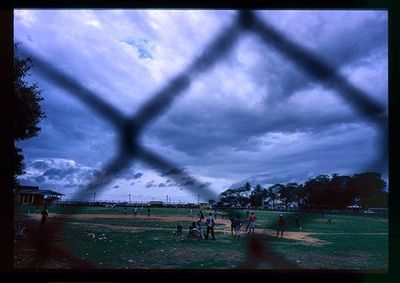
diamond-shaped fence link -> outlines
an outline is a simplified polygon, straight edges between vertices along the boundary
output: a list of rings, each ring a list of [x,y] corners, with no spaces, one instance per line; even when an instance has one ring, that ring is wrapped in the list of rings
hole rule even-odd
[[[139,143],[139,137],[148,126],[168,109],[171,105],[190,85],[200,74],[206,72],[231,51],[243,33],[254,33],[266,44],[276,49],[312,79],[316,80],[333,89],[362,116],[374,123],[382,138],[380,141],[381,151],[375,163],[380,169],[385,168],[387,161],[387,139],[386,110],[369,95],[352,84],[321,58],[290,40],[266,22],[261,20],[253,11],[238,11],[235,19],[228,27],[224,28],[194,61],[184,70],[172,79],[159,91],[153,94],[151,99],[136,113],[127,116],[103,100],[97,95],[70,76],[59,70],[30,50],[23,46],[19,47],[21,55],[33,58],[35,65],[35,69],[48,80],[79,100],[112,125],[119,137],[118,154],[102,169],[100,174],[92,180],[81,190],[74,195],[72,199],[81,199],[89,193],[101,192],[108,183],[118,174],[129,167],[134,160],[139,160],[164,173],[173,172],[169,176],[178,183],[183,183],[185,189],[197,195],[200,191],[202,196],[215,199],[216,195],[209,185],[198,180],[173,162],[148,149]],[[260,264],[267,263],[272,267],[298,268],[296,264],[291,262],[269,249],[267,239],[254,237],[248,239],[248,254],[241,268],[257,268]],[[62,225],[55,226],[46,235],[38,237],[35,242],[37,253],[34,266],[39,267],[49,256],[49,249],[59,249],[54,244],[54,236],[61,231]],[[70,213],[76,212],[76,208],[70,208]]]

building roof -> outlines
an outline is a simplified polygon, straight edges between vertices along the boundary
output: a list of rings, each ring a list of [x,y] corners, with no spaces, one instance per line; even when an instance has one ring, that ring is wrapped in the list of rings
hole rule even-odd
[[[18,193],[38,195],[58,195],[56,196],[65,195],[51,190],[40,190],[39,187],[33,186],[18,186],[17,191]]]

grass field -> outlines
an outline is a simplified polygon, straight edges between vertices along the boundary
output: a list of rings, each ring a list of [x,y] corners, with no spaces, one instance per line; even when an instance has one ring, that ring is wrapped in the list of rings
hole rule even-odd
[[[176,226],[180,221],[183,225],[185,235],[190,222],[198,219],[189,217],[186,208],[151,208],[151,217],[147,217],[147,209],[139,210],[139,216],[134,217],[130,208],[126,216],[122,208],[105,208],[85,207],[68,214],[65,208],[49,207],[48,227],[61,223],[62,230],[58,231],[54,241],[57,247],[95,268],[138,269],[147,268],[190,269],[230,268],[309,269],[335,269],[386,270],[388,266],[388,216],[368,215],[333,215],[333,220],[330,224],[319,214],[299,213],[301,231],[295,226],[293,213],[283,213],[287,224],[283,238],[276,238],[275,225],[279,212],[255,211],[258,227],[254,236],[257,242],[252,242],[247,234],[243,233],[243,238],[231,237],[228,217],[217,217],[216,240],[193,240],[185,237],[180,241],[175,241],[172,236]],[[15,268],[30,268],[36,247],[29,241],[40,221],[40,216],[33,213],[34,207],[19,207],[18,217],[28,226],[28,237],[15,242]],[[54,258],[45,262],[41,267],[48,268],[71,268],[63,259]],[[239,213],[245,220],[245,211],[234,211],[235,215]],[[198,210],[192,211],[196,215]],[[23,249],[25,254],[21,255]]]

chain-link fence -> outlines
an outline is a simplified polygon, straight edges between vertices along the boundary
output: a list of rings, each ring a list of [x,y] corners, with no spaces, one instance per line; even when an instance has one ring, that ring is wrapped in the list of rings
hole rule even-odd
[[[34,62],[35,70],[44,76],[46,80],[56,85],[78,99],[84,104],[110,123],[119,137],[118,152],[114,158],[102,169],[100,174],[88,183],[85,188],[73,195],[71,199],[82,199],[84,195],[102,191],[105,187],[118,173],[127,168],[135,160],[139,160],[164,173],[174,171],[169,177],[173,179],[178,183],[185,183],[185,189],[196,195],[200,193],[206,199],[216,199],[215,193],[209,186],[192,176],[177,164],[140,144],[139,139],[151,123],[164,113],[181,94],[186,91],[199,75],[207,71],[231,51],[235,45],[245,33],[252,33],[256,35],[266,44],[274,48],[306,74],[313,80],[317,81],[332,89],[348,103],[360,116],[373,123],[379,133],[379,154],[373,164],[366,165],[366,169],[372,169],[381,171],[386,170],[387,158],[387,117],[386,108],[375,101],[366,93],[352,84],[336,70],[321,58],[303,47],[295,43],[273,27],[268,22],[261,20],[256,12],[247,10],[237,11],[234,21],[220,32],[205,48],[202,54],[195,59],[191,64],[168,82],[164,88],[152,95],[150,100],[138,111],[131,115],[126,115],[103,100],[89,89],[70,76],[62,72],[33,52],[25,47],[20,47],[21,56],[31,57]],[[254,237],[248,239],[248,257],[241,267],[246,268],[256,268],[260,263],[267,262],[273,267],[297,268],[296,264],[271,251],[264,240]],[[36,241],[37,249],[37,256],[35,260],[38,267],[47,258],[49,249],[57,249],[54,245],[54,235],[60,232],[62,225],[54,225],[53,229]],[[70,214],[75,212],[76,208],[70,208]]]

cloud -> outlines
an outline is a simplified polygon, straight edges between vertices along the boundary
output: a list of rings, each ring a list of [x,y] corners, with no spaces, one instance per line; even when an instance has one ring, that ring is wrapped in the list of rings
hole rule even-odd
[[[154,185],[155,181],[153,180],[149,182],[147,182],[146,187],[147,188],[156,187],[155,183]]]
[[[63,159],[58,159],[40,159],[31,161],[26,164],[26,174],[19,178],[19,182],[22,184],[28,183],[26,184],[38,185],[64,187],[81,187],[97,176],[100,172],[99,170],[86,166],[77,163],[73,160]]]
[[[138,179],[143,176],[143,173],[139,172],[133,175],[133,179]]]
[[[191,85],[181,93],[164,114],[157,117],[152,125],[145,128],[140,141],[143,146],[180,165],[163,173],[151,172],[152,167],[135,167],[130,167],[116,176],[117,181],[133,185],[140,191],[151,187],[155,196],[161,183],[168,187],[162,190],[177,190],[195,183],[189,178],[179,180],[179,175],[195,175],[204,187],[219,191],[246,180],[268,184],[290,180],[302,180],[320,173],[351,172],[364,169],[376,155],[377,129],[359,116],[357,112],[330,87],[310,77],[270,44],[262,42],[258,36],[244,32],[229,54],[222,55],[217,64],[203,74],[191,78]],[[207,10],[16,10],[14,25],[15,38],[76,79],[125,115],[133,115],[173,78],[192,62],[218,33],[234,19],[235,11]],[[59,184],[66,187],[80,186],[118,153],[119,137],[113,126],[85,105],[33,71],[30,82],[37,82],[44,91],[42,106],[48,117],[41,122],[42,131],[37,138],[17,143],[24,149],[28,171],[22,179],[37,184]],[[258,15],[288,38],[316,54],[358,87],[366,91],[383,105],[388,106],[388,92],[387,11],[280,11],[257,11]],[[119,183],[119,191],[125,187]]]
[[[165,172],[161,172],[160,175],[161,176],[163,177],[171,175],[176,175],[185,174],[187,173],[187,169],[185,168],[173,168]]]

